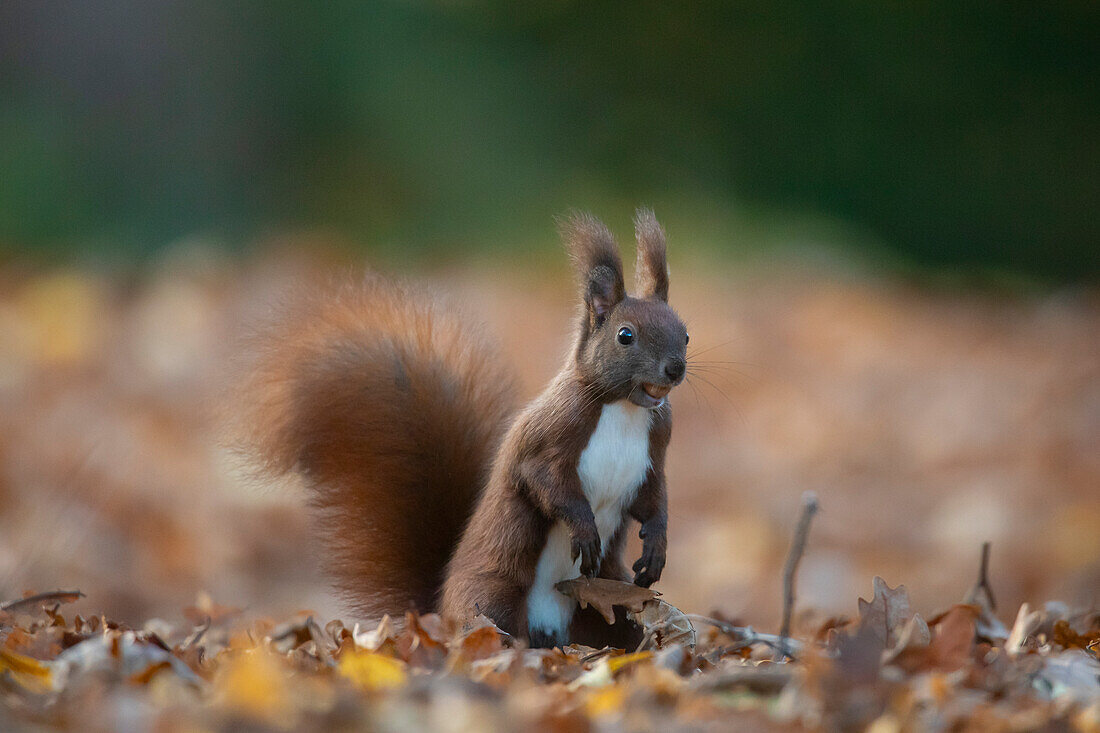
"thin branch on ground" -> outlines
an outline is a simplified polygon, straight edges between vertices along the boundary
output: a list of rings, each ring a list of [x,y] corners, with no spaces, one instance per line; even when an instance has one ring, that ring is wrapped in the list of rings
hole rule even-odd
[[[991,543],[987,541],[982,544],[980,567],[978,578],[975,584],[966,596],[966,602],[973,604],[979,602],[979,594],[984,592],[989,610],[996,610],[996,604],[992,589],[988,579],[988,571],[991,548]]]
[[[11,612],[26,610],[38,604],[54,602],[59,603],[70,603],[85,596],[80,590],[67,591],[63,590],[57,590],[37,594],[16,600],[0,603],[0,611]]]
[[[780,634],[780,645],[775,656],[775,661],[780,661],[785,658],[792,659],[790,644],[790,628],[795,596],[794,588],[797,569],[804,552],[811,522],[819,507],[816,493],[807,490],[802,496],[802,511],[784,570],[783,581],[783,613]]]
[[[750,626],[737,626],[706,616],[695,614],[684,614],[691,621],[696,621],[714,626],[723,632],[735,638],[736,644],[726,648],[722,651],[731,651],[758,643],[779,651],[783,646],[783,638],[776,635],[758,632]],[[789,649],[794,652],[801,652],[801,645],[798,641],[788,639]]]
[[[793,672],[790,668],[769,666],[750,666],[720,672],[708,677],[700,676],[693,681],[694,689],[702,692],[725,691],[741,688],[763,695],[775,695],[782,691],[791,680]]]

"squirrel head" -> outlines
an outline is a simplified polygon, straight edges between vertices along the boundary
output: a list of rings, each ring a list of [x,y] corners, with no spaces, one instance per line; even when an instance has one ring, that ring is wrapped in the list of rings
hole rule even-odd
[[[584,384],[603,403],[627,398],[636,405],[653,409],[663,406],[670,390],[683,381],[686,371],[686,350],[688,335],[684,324],[667,302],[669,283],[664,232],[651,210],[639,209],[635,217],[637,248],[634,297],[626,294],[619,250],[609,230],[598,220],[587,214],[574,214],[561,223],[561,232],[574,264],[581,288],[582,309],[574,357],[576,372]]]

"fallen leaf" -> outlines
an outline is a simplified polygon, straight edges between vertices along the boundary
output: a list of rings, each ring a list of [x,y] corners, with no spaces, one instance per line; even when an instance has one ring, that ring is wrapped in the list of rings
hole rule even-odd
[[[858,627],[854,633],[839,633],[836,642],[836,668],[842,678],[852,686],[874,682],[878,677],[881,665],[882,651],[881,641],[872,628]]]
[[[923,620],[919,614],[914,614],[904,625],[898,635],[897,643],[891,648],[883,651],[883,663],[889,663],[900,657],[903,653],[927,648],[932,640],[932,635],[927,623]]]
[[[407,676],[405,666],[401,661],[382,654],[366,651],[347,650],[340,657],[338,667],[339,673],[363,689],[369,691],[390,690],[404,685]]]
[[[642,611],[646,602],[657,598],[660,593],[629,583],[601,578],[580,577],[556,583],[555,587],[560,593],[576,600],[582,609],[589,605],[602,615],[608,624],[614,624],[615,618],[613,607],[618,606],[631,613],[637,613]]]
[[[93,636],[63,651],[55,660],[55,669],[66,682],[78,675],[107,671],[116,672],[128,678],[140,679],[147,673],[150,667],[168,664],[176,675],[184,681],[197,687],[203,685],[203,680],[195,674],[187,664],[160,645],[146,641],[135,632],[128,631],[112,631],[107,634]]]
[[[860,618],[860,629],[869,629],[885,648],[894,647],[903,626],[913,615],[905,585],[900,585],[892,590],[880,576],[874,576],[873,581],[873,596],[870,602],[860,598],[858,604]]]
[[[405,618],[405,628],[398,636],[395,643],[398,656],[413,666],[434,669],[439,667],[448,654],[444,640],[444,631],[437,615],[428,613],[423,617],[408,611]]]
[[[0,671],[10,672],[15,682],[28,691],[42,693],[49,691],[53,684],[53,674],[49,665],[33,658],[0,648]]]
[[[935,634],[928,648],[930,662],[934,667],[943,671],[953,671],[963,666],[969,661],[975,640],[975,626],[982,610],[972,605],[958,604],[946,612],[935,626]]]
[[[1100,662],[1081,649],[1071,649],[1045,659],[1042,670],[1033,683],[1035,689],[1045,696],[1051,698],[1067,697],[1081,703],[1100,700]]]
[[[599,688],[590,694],[586,700],[585,707],[587,714],[593,718],[615,715],[622,711],[626,698],[625,690],[620,686],[608,686]]]
[[[1005,644],[1005,649],[1008,654],[1015,656],[1026,650],[1026,645],[1029,638],[1039,627],[1043,623],[1044,615],[1042,611],[1031,611],[1029,604],[1023,603],[1019,610],[1013,627]]]
[[[355,646],[358,648],[373,652],[379,652],[385,645],[389,653],[396,653],[395,643],[397,635],[391,618],[387,613],[379,622],[376,628],[370,631],[362,631],[358,622],[353,627],[352,636]]]
[[[652,659],[654,655],[650,650],[631,654],[627,654],[610,657],[601,657],[592,668],[586,671],[569,684],[569,689],[574,690],[585,687],[602,687],[611,684],[614,680],[616,673],[631,665]]]
[[[277,656],[262,647],[257,647],[249,650],[231,653],[218,666],[214,687],[218,692],[217,700],[223,705],[248,716],[268,721],[285,723],[288,715],[292,712],[289,704],[290,686],[288,671]]]
[[[1051,637],[1054,642],[1066,649],[1076,648],[1089,649],[1100,643],[1100,631],[1094,631],[1084,634],[1077,633],[1066,620],[1059,620],[1054,623]]]
[[[467,661],[475,661],[492,656],[499,652],[503,647],[500,632],[493,627],[485,626],[477,629],[463,637],[456,647]]]
[[[652,659],[655,654],[651,651],[642,651],[633,653],[609,657],[606,660],[610,671],[613,674],[632,664]]]

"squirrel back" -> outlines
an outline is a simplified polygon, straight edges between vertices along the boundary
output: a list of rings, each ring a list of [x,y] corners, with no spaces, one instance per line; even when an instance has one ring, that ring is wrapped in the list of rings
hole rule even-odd
[[[298,473],[304,477],[318,515],[333,580],[355,610],[367,617],[435,609],[449,560],[489,474],[493,457],[515,406],[513,376],[501,365],[500,351],[472,325],[424,291],[370,275],[363,281],[304,295],[257,336],[241,399],[241,428],[246,450],[269,477]]]

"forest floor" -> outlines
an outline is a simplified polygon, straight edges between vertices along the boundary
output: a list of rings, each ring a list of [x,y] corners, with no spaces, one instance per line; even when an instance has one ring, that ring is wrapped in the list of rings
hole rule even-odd
[[[0,727],[191,730],[284,727],[410,729],[654,729],[727,727],[732,715],[746,728],[808,727],[1034,729],[1052,721],[1100,731],[1097,643],[1100,626],[1100,297],[1082,290],[1014,294],[938,289],[822,263],[708,267],[674,263],[672,301],[689,325],[695,357],[688,383],[674,391],[675,428],[668,464],[671,515],[668,564],[658,588],[663,600],[694,618],[695,644],[654,633],[643,650],[527,650],[489,627],[450,629],[433,616],[358,626],[328,589],[299,487],[257,485],[225,447],[217,419],[239,337],[297,281],[323,282],[334,265],[330,257],[275,254],[240,263],[201,249],[181,249],[139,275],[121,276],[90,269],[54,271],[0,268],[0,603],[60,588],[84,593],[13,605],[0,612]],[[518,261],[508,266],[436,270],[422,275],[496,333],[528,396],[561,364],[574,311],[565,267],[535,276]],[[821,502],[798,573],[791,661],[744,629],[779,632],[783,569],[805,490]],[[972,592],[983,542],[992,543],[988,577],[997,605]]]

